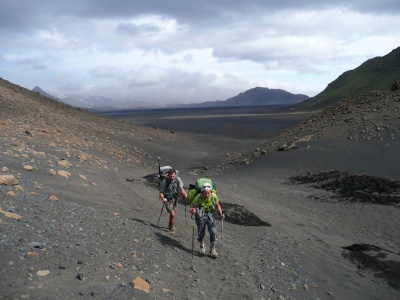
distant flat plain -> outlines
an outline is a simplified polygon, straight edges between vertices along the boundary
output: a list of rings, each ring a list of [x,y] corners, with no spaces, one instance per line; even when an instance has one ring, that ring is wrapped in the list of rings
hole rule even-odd
[[[213,108],[176,108],[106,111],[99,112],[102,116],[118,119],[137,124],[154,127],[176,132],[183,132],[199,134],[205,134],[228,139],[237,139],[250,141],[266,139],[276,135],[288,128],[300,123],[306,120],[317,112],[298,111],[287,107],[279,106],[256,106],[251,107],[235,107]]]

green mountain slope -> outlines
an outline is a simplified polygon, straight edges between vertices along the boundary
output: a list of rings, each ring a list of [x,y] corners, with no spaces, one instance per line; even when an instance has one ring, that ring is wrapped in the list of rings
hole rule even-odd
[[[338,101],[342,98],[366,93],[375,90],[389,90],[394,82],[400,79],[400,46],[383,57],[376,57],[368,60],[355,69],[345,72],[327,86],[321,93],[298,104],[296,107],[301,109],[318,108],[323,108],[332,104]]]

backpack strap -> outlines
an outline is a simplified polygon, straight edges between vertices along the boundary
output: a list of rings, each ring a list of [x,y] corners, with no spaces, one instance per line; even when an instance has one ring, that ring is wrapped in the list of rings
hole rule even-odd
[[[213,204],[213,210],[215,210],[215,202],[216,204],[215,200],[215,196],[214,192],[211,193]]]
[[[170,197],[177,197],[177,196],[179,193],[179,183],[177,179],[171,180],[170,180],[167,178],[165,178],[166,183],[166,187],[165,188],[164,193],[167,197],[168,199],[168,195]],[[171,186],[172,185],[174,186]]]
[[[213,210],[215,210],[215,195],[212,191],[211,195],[213,204],[212,205]],[[201,201],[202,203],[202,193],[200,193],[199,195],[198,193],[199,200],[197,204],[197,208],[199,209],[200,207]]]

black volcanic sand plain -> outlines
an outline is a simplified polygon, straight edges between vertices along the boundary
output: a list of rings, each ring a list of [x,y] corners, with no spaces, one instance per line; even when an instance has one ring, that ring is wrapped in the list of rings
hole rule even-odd
[[[396,299],[400,297],[400,258],[399,169],[400,95],[398,91],[378,91],[345,99],[321,112],[302,114],[298,112],[299,123],[275,135],[244,142],[227,135],[217,139],[213,136],[140,125],[104,117],[51,100],[4,80],[0,80],[0,299]],[[193,223],[184,200],[180,200],[177,209],[176,234],[167,231],[168,217],[164,210],[157,228],[161,208],[155,178],[158,156],[162,164],[176,167],[186,187],[198,177],[210,177],[216,182],[221,203],[227,214],[225,221],[218,220],[219,239],[217,259],[200,255],[197,241],[192,252]]]

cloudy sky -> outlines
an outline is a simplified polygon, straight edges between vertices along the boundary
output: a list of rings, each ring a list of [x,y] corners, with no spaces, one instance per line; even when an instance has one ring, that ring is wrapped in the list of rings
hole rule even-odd
[[[385,55],[400,45],[400,0],[279,0],[238,1],[216,0],[191,1],[187,0],[150,0],[144,1],[122,0],[70,0],[66,1],[46,0],[0,0],[0,77],[29,89],[37,86],[57,97],[74,94],[112,97],[116,103],[123,100],[140,101],[162,105],[166,103],[185,103],[224,100],[256,86],[283,89],[295,94],[299,93],[314,96],[345,71],[355,68],[368,59]]]

